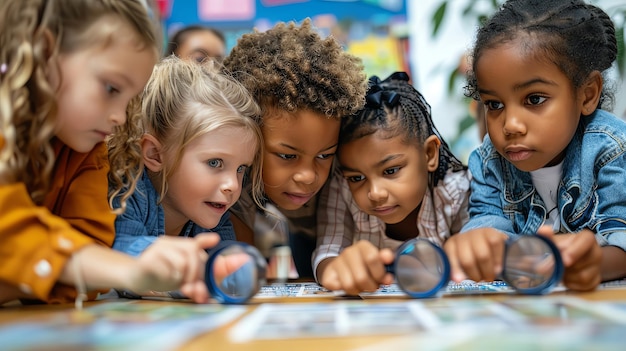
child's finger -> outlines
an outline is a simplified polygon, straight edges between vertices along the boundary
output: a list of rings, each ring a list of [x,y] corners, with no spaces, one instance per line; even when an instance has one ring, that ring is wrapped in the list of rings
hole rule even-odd
[[[589,231],[584,230],[578,233],[565,234],[561,234],[569,237],[566,242],[562,242],[559,248],[560,248],[563,262],[566,267],[570,267],[580,260],[597,246],[597,242],[593,233]]]
[[[359,292],[355,285],[355,283],[349,266],[345,262],[343,258],[338,258],[333,264],[333,268],[337,275],[340,286],[340,288],[335,290],[343,290],[346,294],[351,295],[357,295]]]
[[[357,243],[354,248],[346,258],[346,262],[353,278],[354,287],[358,293],[365,291],[375,291],[379,286],[378,281],[382,280],[383,277],[386,272],[384,266],[378,256],[378,249],[368,242],[366,243]]]
[[[547,225],[543,225],[537,230],[537,234],[545,237],[551,239],[554,237],[554,232],[551,226]]]
[[[446,242],[444,246],[444,250],[447,254],[450,265],[451,271],[451,280],[455,282],[460,282],[467,279],[467,277],[464,272],[458,259],[457,246],[457,242],[454,237]]]
[[[183,294],[192,300],[197,303],[207,303],[209,300],[209,293],[205,283],[202,281],[196,281],[191,283],[187,283],[182,286],[180,290],[182,294]]]
[[[322,278],[320,281],[321,285],[327,289],[332,290],[341,290],[341,287],[339,277],[332,264],[328,264],[330,265],[324,270]]]
[[[471,274],[468,272],[467,267],[463,266],[468,274],[470,279],[477,281],[485,280],[488,281],[492,281],[496,278],[494,272],[496,268],[495,258],[490,241],[485,236],[475,237],[477,239],[472,241],[472,252],[476,263],[474,267],[475,267]]]
[[[488,232],[488,237],[487,239],[489,242],[493,264],[493,280],[502,273],[503,269],[503,265],[505,246],[508,239],[507,235],[499,231],[493,230],[492,232]]]
[[[200,247],[204,249],[208,249],[214,247],[220,240],[220,236],[215,233],[202,233],[193,237],[193,240],[197,241],[197,242]]]
[[[395,253],[391,250],[387,248],[379,250],[379,258],[383,265],[387,265],[392,264],[395,258]],[[393,275],[391,273],[387,273],[385,268],[385,272],[384,274],[380,280],[380,284],[384,284],[388,285],[392,283],[393,283],[394,279]]]

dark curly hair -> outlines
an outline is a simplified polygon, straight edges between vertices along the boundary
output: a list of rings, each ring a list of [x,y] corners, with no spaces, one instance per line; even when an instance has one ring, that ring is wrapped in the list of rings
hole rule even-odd
[[[254,31],[241,37],[224,62],[225,67],[250,91],[262,109],[263,117],[276,111],[284,111],[291,113],[301,110],[309,110],[333,118],[339,118],[353,113],[364,106],[364,98],[367,87],[367,79],[361,59],[345,52],[338,42],[331,37],[322,39],[312,26],[311,20],[306,18],[299,27],[293,22],[286,23],[281,22],[265,32]]]
[[[466,95],[479,100],[476,78],[474,74],[477,63],[484,51],[515,39],[522,33],[532,34],[524,43],[526,49],[556,64],[572,83],[573,88],[579,88],[592,71],[598,71],[603,73],[613,65],[618,53],[615,27],[609,16],[599,8],[580,0],[509,0],[478,30],[472,56],[474,71],[469,73]],[[613,95],[604,88],[598,107],[610,107],[613,100]]]

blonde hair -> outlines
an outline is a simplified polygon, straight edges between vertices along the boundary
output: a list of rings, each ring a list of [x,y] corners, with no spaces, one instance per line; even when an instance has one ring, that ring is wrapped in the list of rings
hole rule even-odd
[[[59,54],[70,53],[95,45],[107,45],[114,35],[127,35],[131,33],[118,33],[113,26],[102,26],[102,19],[106,17],[113,21],[124,21],[133,28],[139,48],[154,48],[157,56],[160,49],[159,31],[144,0],[3,0],[0,6],[0,184],[24,182],[34,202],[40,204],[49,190],[51,174],[55,163],[55,157],[52,145],[55,131],[57,107],[55,97],[57,86],[51,86],[47,78],[51,74],[60,75],[59,67],[50,67],[48,62]],[[112,167],[117,172],[125,172],[126,164],[113,163]],[[129,105],[129,113],[135,113]],[[113,167],[122,166],[122,171]]]
[[[161,184],[159,189],[161,200],[167,191],[167,181],[178,165],[186,146],[198,137],[227,126],[241,128],[249,131],[257,145],[256,151],[250,173],[253,188],[252,194],[255,201],[260,207],[262,190],[261,169],[263,150],[262,134],[259,125],[260,109],[247,90],[226,72],[217,61],[209,59],[201,63],[189,60],[183,60],[173,55],[164,59],[156,65],[142,95],[142,108],[144,131],[154,136],[161,144],[167,159],[163,160],[163,168],[157,176]]]

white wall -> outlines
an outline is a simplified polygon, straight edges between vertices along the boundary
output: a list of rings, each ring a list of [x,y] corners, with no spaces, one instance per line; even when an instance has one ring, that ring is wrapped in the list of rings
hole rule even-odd
[[[433,111],[434,122],[444,138],[449,140],[458,134],[458,121],[466,115],[466,105],[462,102],[464,81],[458,80],[454,96],[447,94],[448,74],[456,67],[462,54],[471,47],[477,24],[470,18],[463,18],[460,13],[467,1],[455,0],[449,1],[446,17],[436,38],[432,38],[432,30],[431,17],[442,0],[407,0],[407,8],[410,28],[411,62],[413,81],[415,85],[430,103]],[[616,101],[614,112],[619,115],[626,111],[626,81],[616,81],[618,89],[615,93]],[[596,4],[610,12],[610,6],[624,5],[626,0],[597,0]]]

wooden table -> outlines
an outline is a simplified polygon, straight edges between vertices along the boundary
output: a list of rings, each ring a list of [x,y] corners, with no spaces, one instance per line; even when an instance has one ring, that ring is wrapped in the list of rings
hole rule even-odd
[[[188,341],[177,350],[182,351],[194,351],[217,350],[242,351],[246,350],[263,351],[294,350],[304,351],[337,350],[349,350],[379,343],[397,336],[391,335],[375,335],[369,336],[296,339],[270,340],[254,341],[246,343],[234,343],[229,340],[228,331],[241,317],[232,322]],[[65,305],[11,306],[0,307],[0,329],[3,324],[47,318],[60,311],[66,311],[73,308],[72,304]],[[566,292],[554,292],[548,296],[570,296],[591,301],[626,301],[626,288],[617,288],[613,289],[604,289],[586,293]],[[309,297],[305,298],[286,298],[263,300],[263,302],[283,303],[346,301],[342,298],[320,297]],[[476,298],[503,299],[509,299],[514,295],[508,294],[494,294],[492,295],[477,295]],[[396,298],[394,299],[377,299],[365,300],[369,302],[389,302],[406,301],[406,299]],[[262,303],[258,301],[252,301],[248,306],[246,314],[251,312]],[[442,299],[468,298],[464,296],[446,296]],[[159,302],[164,304],[173,303],[189,303],[187,302]],[[150,300],[141,300],[137,303],[154,302]],[[89,302],[87,306],[97,304],[102,302]]]

